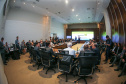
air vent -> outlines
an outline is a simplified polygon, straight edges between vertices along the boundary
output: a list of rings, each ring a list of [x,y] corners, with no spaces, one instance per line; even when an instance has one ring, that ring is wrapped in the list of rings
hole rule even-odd
[[[22,8],[19,6],[14,6],[14,8],[18,9]]]
[[[90,8],[87,8],[87,10],[90,10]]]
[[[39,2],[39,0],[35,0],[38,2]]]

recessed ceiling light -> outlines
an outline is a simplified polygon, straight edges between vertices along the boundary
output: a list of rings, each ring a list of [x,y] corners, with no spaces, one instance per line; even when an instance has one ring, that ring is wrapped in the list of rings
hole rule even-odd
[[[74,9],[71,10],[74,11]]]
[[[33,7],[35,7],[34,5]]]
[[[25,3],[26,2],[22,3],[25,4]]]
[[[79,20],[80,20],[80,19],[79,18]]]
[[[76,16],[78,16],[77,14]]]
[[[65,0],[66,4],[68,4],[68,0]]]
[[[14,1],[15,3],[15,0]]]

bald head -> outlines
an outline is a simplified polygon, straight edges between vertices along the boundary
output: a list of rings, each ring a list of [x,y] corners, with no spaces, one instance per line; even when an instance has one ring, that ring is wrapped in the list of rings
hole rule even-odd
[[[72,47],[72,43],[68,42],[70,43],[67,43],[67,47]]]

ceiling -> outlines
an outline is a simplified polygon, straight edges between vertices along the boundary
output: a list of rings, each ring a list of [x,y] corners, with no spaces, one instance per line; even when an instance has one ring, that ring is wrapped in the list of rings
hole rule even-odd
[[[107,7],[109,4],[110,0],[11,0],[10,6],[15,8],[22,9],[29,11],[30,11],[46,16],[51,16],[51,17],[56,19],[65,24],[80,23],[96,23],[100,22],[103,16],[103,12]]]

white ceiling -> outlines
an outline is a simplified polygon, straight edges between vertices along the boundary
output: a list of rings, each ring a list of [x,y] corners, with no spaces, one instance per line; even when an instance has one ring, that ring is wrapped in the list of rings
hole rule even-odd
[[[51,17],[56,19],[63,23],[67,24],[76,23],[95,23],[100,22],[103,16],[103,12],[107,7],[109,4],[110,0],[66,0],[69,2],[66,4],[65,0],[11,0],[11,7],[14,7],[30,11],[35,12],[39,14],[44,15],[51,16]],[[71,10],[74,9],[74,11]],[[76,16],[77,15],[79,16]]]

